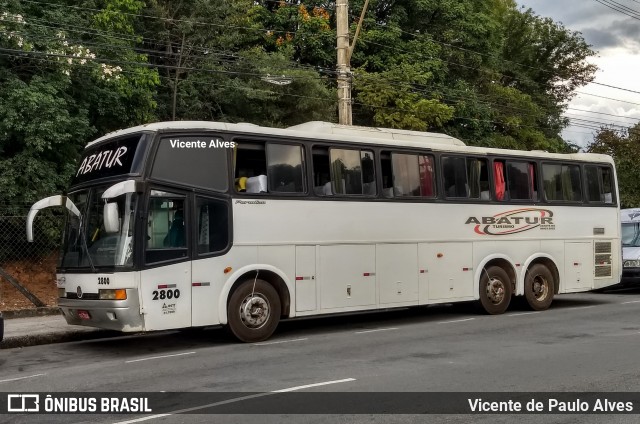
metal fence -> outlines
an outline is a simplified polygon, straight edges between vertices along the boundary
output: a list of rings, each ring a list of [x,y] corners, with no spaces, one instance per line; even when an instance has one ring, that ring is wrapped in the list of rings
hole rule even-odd
[[[48,305],[55,305],[57,294],[55,283],[55,269],[60,240],[60,233],[64,216],[61,211],[45,210],[39,213],[34,223],[34,243],[29,243],[26,239],[26,219],[31,205],[22,203],[0,204],[0,310],[13,310]]]

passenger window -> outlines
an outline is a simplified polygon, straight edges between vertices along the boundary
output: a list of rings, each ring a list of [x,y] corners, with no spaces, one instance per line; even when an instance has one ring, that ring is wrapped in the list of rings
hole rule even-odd
[[[575,165],[561,164],[543,164],[543,171],[544,190],[546,199],[552,201],[582,201],[580,171],[579,166]]]
[[[196,210],[198,242],[198,254],[204,254],[223,251],[227,248],[229,241],[229,233],[228,208],[227,203],[217,200],[197,198],[197,206]]]
[[[147,235],[146,262],[148,263],[186,257],[187,253],[187,225],[185,211],[185,197],[180,195],[156,190],[152,190],[149,202],[147,222]]]
[[[443,157],[443,179],[445,190],[445,196],[453,198],[464,198],[484,200],[489,200],[489,186],[487,162],[486,159],[476,158],[454,157]]]
[[[305,193],[303,165],[303,150],[301,146],[270,143],[262,143],[242,142],[237,145],[235,153],[235,183],[236,191],[255,194],[269,192],[292,193]]]
[[[360,161],[360,156],[359,151],[355,150],[330,149],[331,175],[333,192],[337,194],[362,194],[362,171]]]
[[[264,143],[256,143],[242,142],[237,144],[235,154],[235,183],[236,191],[250,193],[262,193],[267,192],[267,164]]]
[[[314,192],[319,195],[376,195],[375,163],[373,152],[365,150],[328,148],[324,147],[316,147],[313,151],[313,169]]]
[[[515,200],[537,200],[537,189],[536,168],[534,163],[519,161],[510,161],[494,161],[494,184],[496,200],[500,201]]]
[[[313,179],[314,191],[316,195],[332,195],[333,193],[331,186],[331,178],[329,154],[329,149],[325,147],[314,147],[312,151]]]
[[[268,187],[270,192],[293,193],[305,193],[303,165],[303,150],[301,146],[275,144],[269,143],[267,146],[267,166]]]
[[[383,159],[383,195],[386,197],[435,197],[436,194],[435,185],[434,161],[432,156],[428,155],[405,154],[393,153],[391,156],[391,167],[392,178],[385,178],[386,171],[384,167],[388,167]],[[388,184],[389,180],[393,184]]]
[[[605,167],[586,165],[585,170],[586,185],[588,200],[590,202],[599,202],[611,204],[613,202],[612,193],[612,183],[611,168]]]

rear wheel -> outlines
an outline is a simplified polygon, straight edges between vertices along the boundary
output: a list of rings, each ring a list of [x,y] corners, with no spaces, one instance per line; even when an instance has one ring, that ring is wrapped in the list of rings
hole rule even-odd
[[[501,314],[506,311],[510,303],[512,295],[512,285],[509,277],[505,270],[497,266],[491,266],[483,270],[480,280],[479,294],[481,307],[489,314]]]
[[[274,287],[262,280],[248,280],[242,283],[232,294],[228,305],[228,328],[237,339],[244,342],[257,342],[265,340],[271,336],[279,323],[281,308],[281,303],[277,292]]]
[[[552,302],[554,294],[554,277],[550,270],[543,264],[535,264],[528,270],[524,284],[524,290],[525,298],[529,307],[534,310],[539,311],[548,309]]]

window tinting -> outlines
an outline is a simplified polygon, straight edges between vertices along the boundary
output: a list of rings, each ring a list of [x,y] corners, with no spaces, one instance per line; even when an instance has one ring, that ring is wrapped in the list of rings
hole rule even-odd
[[[196,211],[198,242],[198,254],[205,254],[225,250],[229,242],[229,233],[228,210],[227,204],[221,201],[209,199],[197,198],[197,206]]]
[[[151,176],[156,179],[219,191],[227,191],[227,147],[213,147],[225,142],[220,138],[213,136],[175,136],[161,139],[155,159]]]
[[[580,169],[578,165],[557,164],[543,164],[543,170],[544,190],[546,198],[551,201],[578,201],[582,200],[581,189]]]
[[[393,177],[392,176],[393,185],[388,187],[383,187],[383,194],[387,197],[403,197],[407,196],[434,197],[436,193],[435,190],[434,161],[432,156],[411,154],[405,154],[393,153],[391,162]],[[384,179],[384,160],[383,162],[383,181]]]
[[[269,192],[294,193],[301,193],[305,191],[304,185],[302,146],[274,144],[270,143],[267,146],[267,172]]]
[[[447,197],[467,198],[474,199],[489,200],[489,188],[487,159],[458,157],[444,157],[442,168],[445,193]]]
[[[585,168],[585,181],[588,199],[589,202],[596,202],[611,203],[613,202],[612,195],[612,186],[611,169],[607,167],[596,166],[592,165],[587,165]]]
[[[269,192],[288,193],[301,193],[305,191],[303,164],[303,150],[301,146],[259,142],[239,142],[235,154],[235,187],[236,191],[256,194]]]
[[[329,149],[325,147],[314,147],[312,151],[313,173],[313,181],[314,191],[316,195],[329,195],[333,194],[331,187],[331,177],[329,155]]]
[[[349,195],[376,195],[375,165],[373,152],[364,150],[326,148],[317,146],[313,151],[313,181],[315,193],[319,195],[330,195],[334,194]]]
[[[363,188],[362,175],[361,158],[360,151],[356,150],[334,149],[330,149],[331,173],[332,186],[334,194],[362,194],[362,186]]]

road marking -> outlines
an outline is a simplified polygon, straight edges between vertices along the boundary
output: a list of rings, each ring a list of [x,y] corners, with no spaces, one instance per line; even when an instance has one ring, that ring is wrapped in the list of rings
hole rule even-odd
[[[0,380],[0,383],[4,382],[8,382],[26,379],[42,376],[47,375],[44,373],[40,373],[42,374],[39,374],[28,376],[14,378],[2,380]]]
[[[532,312],[514,313],[506,315],[507,316],[517,316],[524,315],[537,314],[541,312],[539,311],[534,311]]]
[[[256,346],[262,346],[269,345],[286,343],[291,342],[304,341],[309,339],[307,338],[300,338],[298,339],[294,339],[277,341],[260,343],[254,343],[251,345]]]
[[[581,309],[586,309],[595,307],[597,305],[591,305],[589,306],[576,307],[568,308],[572,310]]]
[[[367,330],[355,332],[355,334],[362,334],[376,332],[383,331],[398,330],[398,328],[396,327],[392,327],[390,328],[383,328]]]
[[[474,318],[465,318],[467,319],[454,320],[448,321],[443,321],[437,323],[440,324],[454,323],[468,321],[476,319]]]
[[[323,382],[288,388],[264,393],[260,393],[221,401],[199,406],[177,410],[166,413],[143,417],[136,419],[114,423],[115,424],[129,424],[170,416],[176,414],[184,413],[218,406],[242,401],[276,394],[295,391],[308,388],[355,381],[357,380],[353,378],[346,378],[346,379]]]
[[[293,387],[274,391],[269,393],[281,393],[295,391],[308,388],[321,386],[335,384],[349,382],[356,380],[353,378],[345,378],[347,379],[336,380],[312,384]]]
[[[166,355],[150,357],[137,359],[133,360],[125,361],[125,363],[131,363],[149,360],[159,359],[173,357],[186,355],[195,354],[196,352],[194,351],[192,352],[187,352],[175,354]]]
[[[640,300],[634,300],[636,301],[631,301],[623,302],[620,304],[625,304],[640,303]]]

